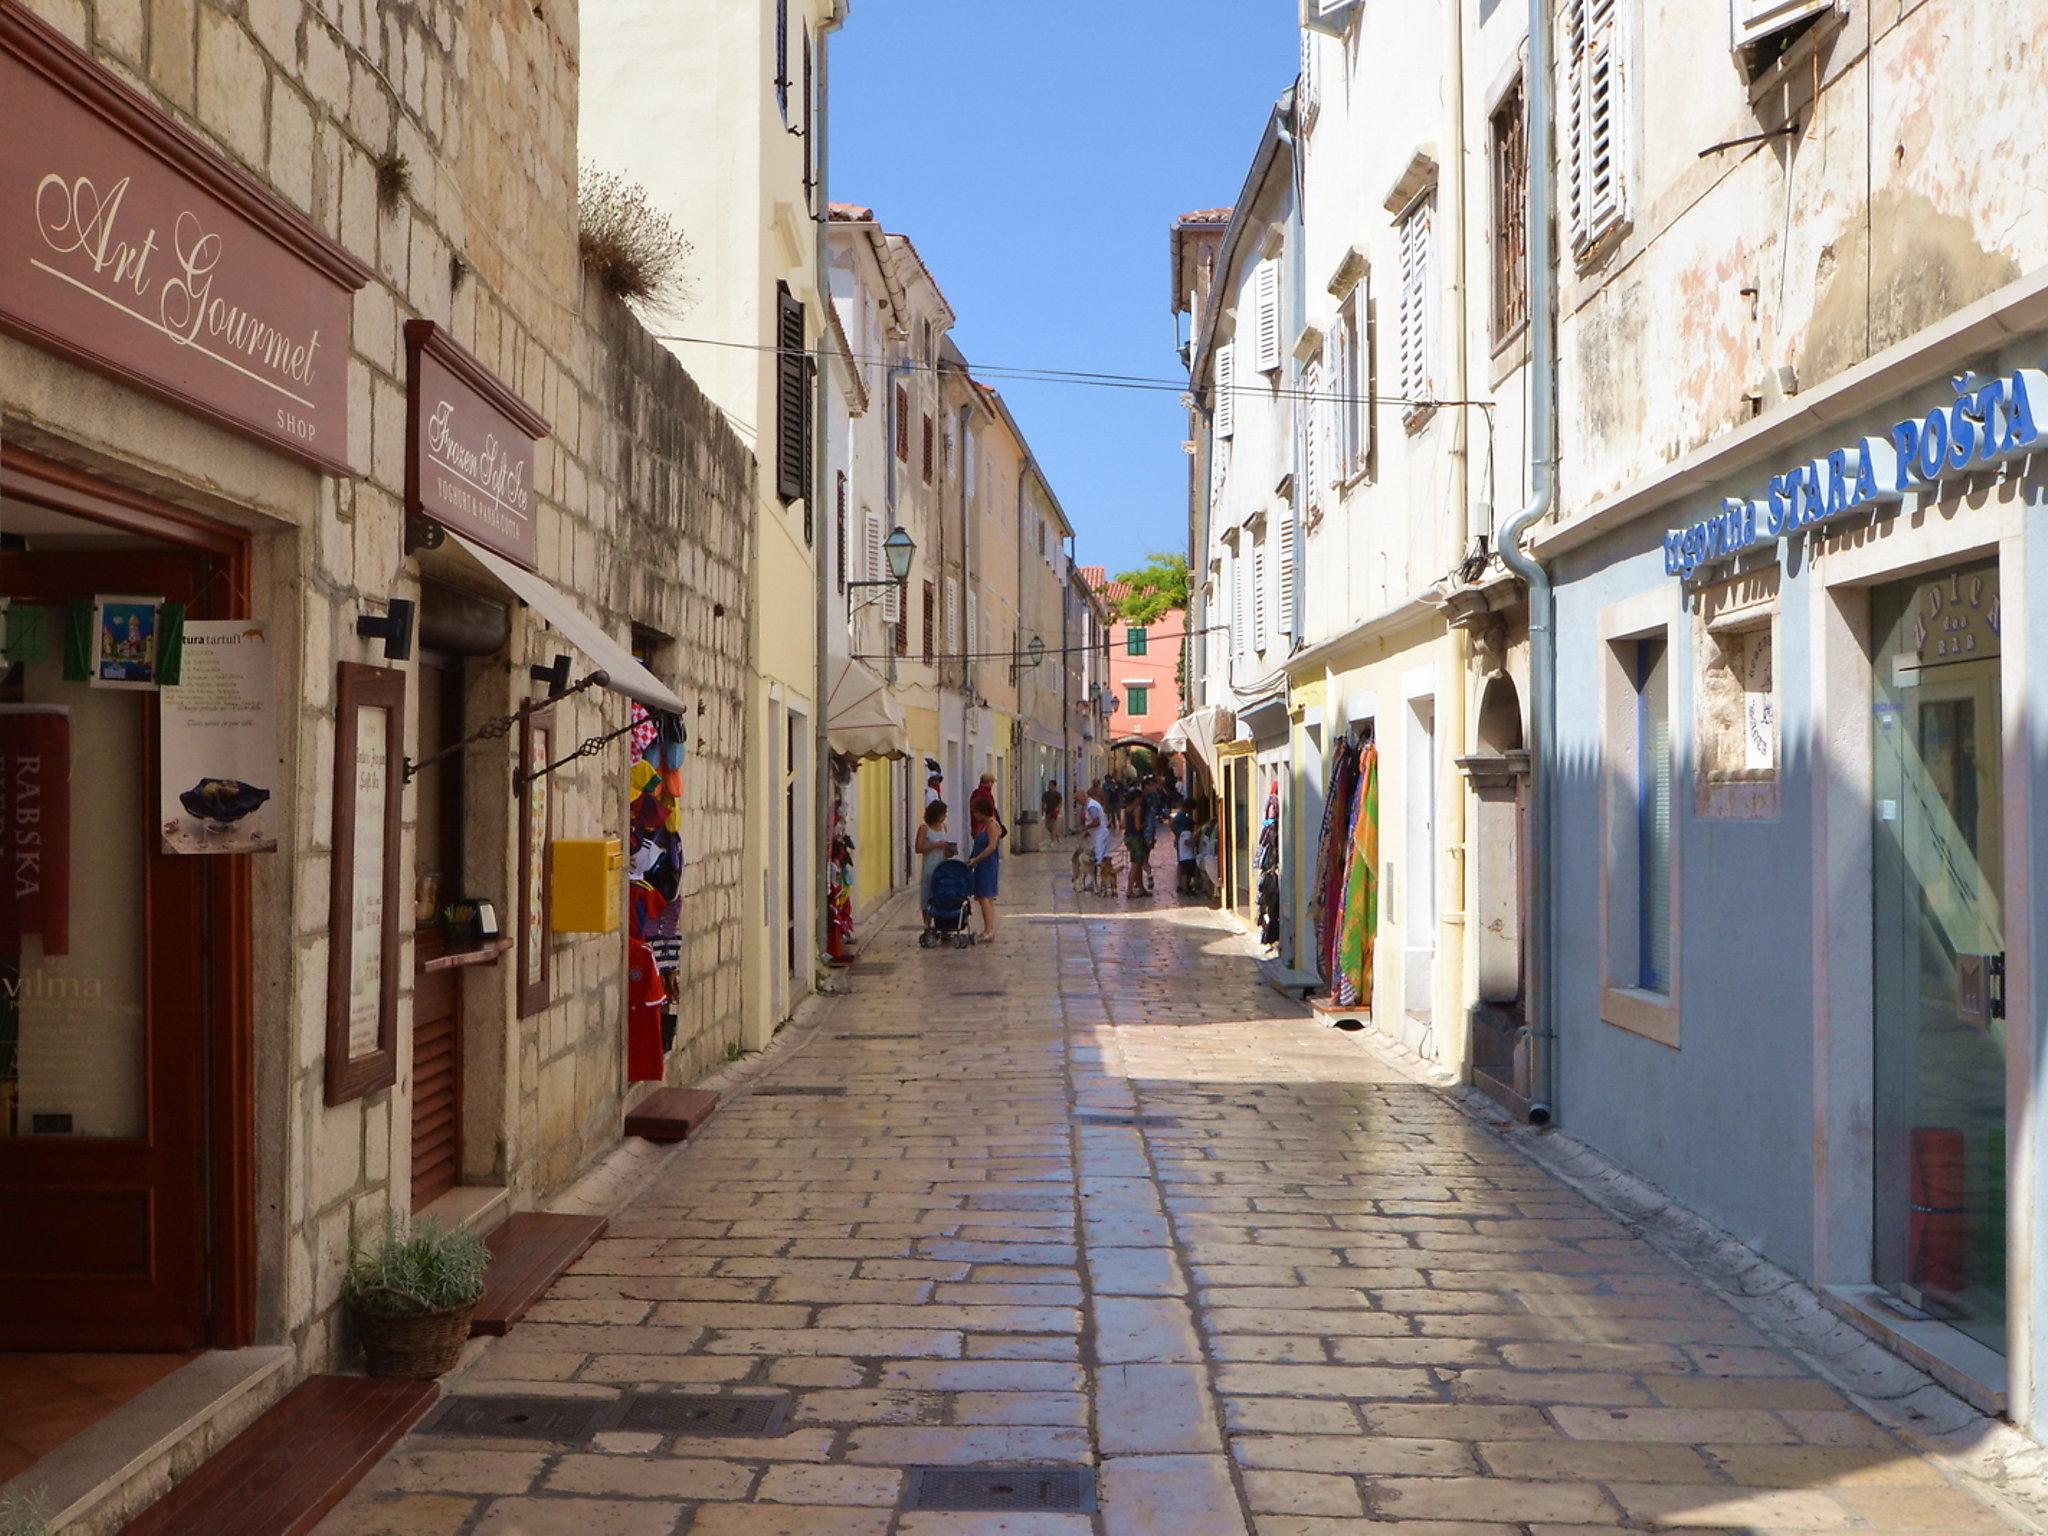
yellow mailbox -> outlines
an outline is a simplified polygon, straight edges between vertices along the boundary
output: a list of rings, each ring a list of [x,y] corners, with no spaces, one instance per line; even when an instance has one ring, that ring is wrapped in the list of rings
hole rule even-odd
[[[557,839],[552,845],[552,930],[559,933],[611,933],[619,930],[624,879],[624,856],[619,838],[596,839]]]

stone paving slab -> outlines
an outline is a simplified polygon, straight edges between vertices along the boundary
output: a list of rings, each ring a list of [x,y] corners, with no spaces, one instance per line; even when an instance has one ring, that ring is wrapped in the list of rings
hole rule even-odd
[[[862,973],[801,1039],[777,1043],[763,1081],[845,1085],[843,1098],[761,1095],[725,1080],[723,1108],[521,1323],[449,1386],[451,1391],[612,1397],[639,1389],[789,1394],[788,1427],[777,1437],[604,1434],[577,1445],[412,1436],[320,1528],[321,1536],[1565,1536],[1623,1531],[1974,1536],[2022,1529],[1902,1442],[1611,1213],[1597,1208],[1365,1038],[1327,1030],[1265,988],[1233,927],[1205,908],[1073,896],[1057,855],[1008,861],[1002,936],[967,954],[917,952],[900,922],[877,924],[868,951],[893,967]],[[1100,1500],[1094,1514],[913,1512],[901,1508],[914,1466],[1093,1466]],[[1134,1127],[1076,1120],[1082,1113],[1147,1117]]]

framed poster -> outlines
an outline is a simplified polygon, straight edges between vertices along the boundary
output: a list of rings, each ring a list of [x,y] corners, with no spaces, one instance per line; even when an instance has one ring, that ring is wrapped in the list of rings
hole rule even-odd
[[[378,1091],[396,1082],[396,1019],[398,984],[400,827],[404,731],[405,673],[395,670],[343,662],[338,670],[325,1102],[334,1105]]]
[[[520,734],[520,882],[518,948],[518,1005],[521,1018],[543,1011],[552,1003],[549,914],[552,896],[551,846],[553,821],[552,778],[543,771],[554,758],[554,723],[551,710],[543,709],[523,717]]]
[[[183,627],[181,682],[160,692],[160,843],[166,854],[201,855],[275,852],[277,848],[276,803],[272,795],[280,773],[273,664],[266,625],[254,620],[188,620]]]
[[[148,689],[157,685],[156,649],[161,597],[98,596],[94,601],[89,683],[96,687]]]

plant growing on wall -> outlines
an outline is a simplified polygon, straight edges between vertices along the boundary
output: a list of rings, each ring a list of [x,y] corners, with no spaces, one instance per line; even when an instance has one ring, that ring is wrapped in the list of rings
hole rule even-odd
[[[1186,609],[1188,603],[1189,567],[1185,554],[1153,552],[1143,566],[1119,573],[1114,579],[1127,585],[1130,591],[1115,604],[1118,616],[1128,624],[1149,625],[1169,611]]]
[[[0,1495],[0,1536],[50,1536],[51,1531],[41,1489],[34,1492],[16,1492]]]
[[[695,246],[667,215],[652,205],[645,188],[621,175],[586,165],[582,170],[578,193],[579,249],[584,270],[611,296],[673,317],[686,309],[694,297],[688,273]]]

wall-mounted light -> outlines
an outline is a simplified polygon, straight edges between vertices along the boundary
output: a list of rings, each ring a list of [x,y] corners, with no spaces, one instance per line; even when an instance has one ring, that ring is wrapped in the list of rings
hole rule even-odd
[[[382,638],[384,659],[399,662],[411,659],[416,617],[416,605],[410,600],[394,598],[389,600],[385,614],[363,614],[358,617],[356,631],[360,638]]]
[[[445,531],[438,523],[417,514],[406,515],[404,531],[404,549],[406,554],[410,555],[419,550],[434,550],[440,548],[445,539]]]

